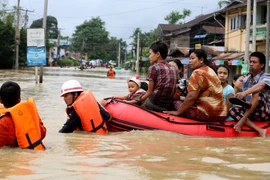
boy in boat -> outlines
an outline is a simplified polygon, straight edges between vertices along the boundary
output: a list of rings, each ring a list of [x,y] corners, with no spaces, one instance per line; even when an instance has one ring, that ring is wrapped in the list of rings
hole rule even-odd
[[[124,100],[125,101],[129,103],[136,104],[140,105],[140,101],[141,97],[145,94],[146,91],[143,89],[141,89],[141,83],[139,77],[140,76],[136,76],[136,77],[129,78],[127,81],[128,87],[129,92],[131,93],[125,96],[113,96],[113,98],[118,99]]]
[[[29,98],[28,102],[21,102],[21,95],[20,97],[21,90],[20,86],[16,82],[8,81],[1,86],[0,91],[0,102],[5,106],[0,109],[0,147],[7,145],[13,146],[17,146],[24,149],[25,148],[39,150],[44,150],[45,148],[42,143],[42,139],[44,139],[46,135],[46,129],[43,124],[38,115],[36,107],[33,100]]]
[[[75,129],[90,132],[94,132],[100,134],[108,134],[107,126],[106,125],[106,121],[110,121],[111,117],[108,111],[105,110],[96,100],[91,91],[84,91],[81,85],[78,81],[74,80],[70,80],[65,82],[62,86],[61,91],[61,97],[63,97],[65,102],[67,106],[66,111],[68,118],[66,122],[63,127],[58,131],[61,133],[72,133]]]
[[[150,46],[150,54],[149,58],[151,65],[148,70],[147,80],[149,81],[147,93],[141,97],[142,107],[150,110],[162,112],[168,110],[172,107],[173,101],[173,97],[175,92],[177,81],[177,72],[176,68],[171,65],[169,65],[165,59],[166,59],[168,52],[168,47],[163,41],[159,41],[154,43]]]
[[[258,132],[261,137],[266,137],[266,129],[260,128],[251,121],[269,121],[270,117],[270,74],[263,72],[266,62],[266,58],[264,54],[260,52],[253,52],[250,56],[250,69],[251,75],[244,78],[242,88],[242,92],[236,93],[235,98],[230,100],[232,103],[237,104],[242,106],[235,106],[231,108],[229,112],[232,118],[239,122],[234,127],[237,132],[240,132],[242,127],[244,124],[252,128]],[[244,101],[242,100],[244,97]]]

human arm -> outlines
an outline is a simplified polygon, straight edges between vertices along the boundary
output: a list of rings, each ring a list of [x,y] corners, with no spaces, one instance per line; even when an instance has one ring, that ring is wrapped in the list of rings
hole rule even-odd
[[[15,127],[13,122],[10,116],[4,115],[5,116],[1,116],[0,121],[0,147],[7,145],[14,146],[15,146],[15,138],[16,140],[15,131]]]
[[[127,94],[126,96],[113,96],[114,99],[127,100],[128,98]]]
[[[251,94],[257,93],[261,91],[265,88],[266,84],[264,82],[260,82],[256,84],[250,88],[245,91],[236,93],[235,96],[236,97],[242,99],[248,95]]]
[[[192,91],[188,92],[188,93],[180,108],[176,111],[164,111],[164,113],[166,113],[174,115],[180,115],[182,114],[187,110],[193,105],[194,105],[196,101],[198,98],[200,91]]]
[[[69,118],[64,125],[59,131],[59,133],[72,133],[77,127],[81,127],[81,122],[80,118],[76,112],[75,112],[74,108],[69,108],[68,110],[68,114]]]
[[[150,80],[148,85],[148,89],[144,95],[142,96],[140,100],[143,101],[144,101],[153,93],[154,89],[154,81],[152,80]]]
[[[228,100],[233,97],[234,97],[234,94],[231,93],[227,95],[226,100],[227,109],[229,110],[232,106],[232,103]]]
[[[46,135],[46,128],[40,118],[39,120],[39,124],[41,135],[41,139],[44,139]]]
[[[100,113],[101,115],[103,120],[108,121],[112,119],[110,118],[112,118],[110,114],[103,106],[98,103],[100,109]]]

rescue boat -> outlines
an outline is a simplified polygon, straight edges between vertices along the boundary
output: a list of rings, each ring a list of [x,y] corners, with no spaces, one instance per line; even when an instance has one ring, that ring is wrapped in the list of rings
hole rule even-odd
[[[219,138],[240,137],[253,137],[258,136],[258,133],[254,130],[246,126],[243,126],[241,132],[236,132],[234,128],[233,128],[236,123],[235,121],[215,122],[203,122],[181,117],[170,115],[164,113],[151,111],[144,109],[137,105],[131,104],[120,100],[114,99],[107,99],[108,105],[107,103],[106,108],[110,113],[113,119],[107,123],[108,130],[111,132],[116,132],[136,130],[162,130],[174,132],[179,133],[184,135],[197,136],[215,137]],[[270,135],[270,122],[255,122],[253,123],[262,128],[266,129],[266,135]]]

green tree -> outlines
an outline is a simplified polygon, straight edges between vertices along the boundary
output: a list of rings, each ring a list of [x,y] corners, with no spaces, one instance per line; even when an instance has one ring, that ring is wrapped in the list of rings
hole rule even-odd
[[[15,44],[14,36],[15,34],[15,28],[13,27],[11,22],[8,23],[4,23],[4,22],[0,20],[0,59],[1,59],[0,64],[0,68],[7,69],[9,69],[13,67],[14,62]]]
[[[14,36],[15,38],[15,18],[14,13],[7,12],[6,10],[6,6],[4,3],[0,3],[2,8],[0,12],[0,60],[1,58],[0,64],[0,68],[7,69],[9,69],[13,67],[15,63],[15,46],[16,48]],[[22,28],[20,31],[20,36],[19,57],[19,64],[25,64],[26,60],[26,33],[25,29]],[[16,7],[13,8],[16,9]]]
[[[236,0],[220,0],[218,3],[218,5],[220,9],[225,5],[226,6],[230,4]]]
[[[184,8],[183,11],[182,15],[179,11],[173,11],[163,19],[165,20],[170,24],[175,24],[179,22],[179,24],[181,24],[183,23],[179,20],[183,19],[185,24],[185,18],[188,16],[190,16],[191,12],[190,10]]]
[[[84,21],[84,23],[76,27],[75,33],[71,36],[73,36],[72,41],[72,46],[74,51],[80,52],[83,54],[87,53],[89,59],[98,59],[96,58],[103,59],[107,59],[108,55],[106,51],[106,45],[109,41],[109,33],[106,31],[105,26],[105,22],[103,21],[98,17],[96,17],[88,21]]]
[[[183,11],[182,18],[184,21],[185,24],[185,18],[189,16],[190,16],[191,12],[190,10],[184,8]]]
[[[183,17],[182,13],[181,15],[179,11],[172,11],[171,13],[164,18],[164,20],[168,21],[169,24],[176,24],[179,20],[183,18]]]

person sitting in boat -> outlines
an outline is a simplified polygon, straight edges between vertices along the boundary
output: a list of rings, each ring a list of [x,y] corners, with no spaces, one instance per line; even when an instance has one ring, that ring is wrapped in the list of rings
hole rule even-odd
[[[188,118],[200,121],[225,121],[228,115],[227,108],[223,98],[223,89],[220,81],[217,75],[213,69],[208,66],[209,64],[205,50],[197,49],[190,53],[190,58],[189,62],[190,66],[193,71],[190,77],[189,81],[188,90],[188,94],[183,102],[176,103],[176,107],[177,111],[164,111],[164,113],[175,115],[180,115],[188,117]]]
[[[232,103],[228,100],[232,97],[234,97],[235,93],[234,89],[229,83],[228,85],[228,80],[229,74],[230,72],[228,67],[224,65],[220,65],[216,68],[216,72],[221,82],[221,84],[223,88],[223,94],[224,100],[227,106],[227,110],[230,111],[228,110],[232,107]],[[228,117],[226,120],[233,120],[233,118],[229,116]]]
[[[115,71],[114,71],[112,66],[110,66],[110,68],[107,72],[107,77],[112,78],[116,77],[115,76]]]
[[[1,86],[0,91],[0,102],[4,105],[0,109],[0,147],[7,145],[12,146],[19,147],[23,149],[46,150],[42,142],[46,135],[46,129],[38,114],[33,98],[29,98],[27,102],[21,102],[21,89],[19,85],[15,82],[11,81],[7,81]]]
[[[243,83],[242,90],[244,92],[239,92],[235,94],[236,99],[234,98],[232,102],[241,106],[233,106],[229,111],[230,115],[238,122],[234,127],[237,132],[240,132],[244,124],[252,128],[258,132],[259,136],[266,137],[266,129],[260,128],[251,121],[270,121],[270,74],[263,72],[266,62],[266,58],[264,54],[260,52],[253,52],[250,56],[250,70],[251,74],[243,79]],[[250,104],[246,103],[249,102]]]
[[[150,54],[149,58],[151,65],[148,70],[148,74],[146,79],[149,81],[148,85],[148,89],[145,95],[141,96],[142,107],[150,110],[157,111],[161,112],[170,109],[173,103],[173,97],[175,92],[177,81],[177,72],[175,68],[167,63],[166,59],[168,52],[168,45],[161,41],[153,43],[150,47]]]
[[[187,94],[187,90],[188,82],[186,79],[185,80],[183,74],[184,66],[179,59],[175,59],[171,61],[170,60],[169,64],[175,67],[178,73],[178,77],[177,75],[178,81],[177,80],[176,90],[174,96],[174,100],[178,101],[180,98],[180,100],[184,100]]]
[[[58,131],[61,133],[71,133],[75,130],[78,130],[90,132],[95,132],[99,134],[109,134],[106,125],[106,121],[110,121],[111,117],[110,113],[103,107],[98,103],[90,90],[84,92],[80,83],[76,80],[70,80],[65,82],[62,86],[61,91],[61,97],[63,97],[65,102],[67,106],[66,111],[68,118],[66,122],[63,127]]]
[[[242,91],[242,88],[243,80],[245,77],[245,75],[241,74],[236,74],[233,78],[232,86],[234,89],[235,94]]]
[[[125,101],[129,103],[136,104],[140,105],[141,100],[140,102],[141,97],[147,92],[143,89],[141,89],[141,83],[139,77],[140,76],[136,76],[136,77],[129,78],[127,81],[128,86],[129,94],[125,96],[113,96],[113,98],[118,99],[120,99]]]

